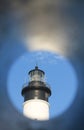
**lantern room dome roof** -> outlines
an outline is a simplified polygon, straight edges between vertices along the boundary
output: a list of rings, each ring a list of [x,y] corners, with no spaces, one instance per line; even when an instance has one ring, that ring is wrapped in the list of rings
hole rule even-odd
[[[35,71],[38,71],[44,74],[42,75],[45,75],[45,72],[42,70],[37,67],[39,66],[35,66],[35,69],[34,69],[28,72],[30,73],[27,74],[31,75],[30,74]]]

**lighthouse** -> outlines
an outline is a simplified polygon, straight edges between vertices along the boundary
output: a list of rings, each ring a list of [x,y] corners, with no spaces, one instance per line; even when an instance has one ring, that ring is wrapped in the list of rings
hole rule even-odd
[[[49,86],[45,81],[45,72],[42,70],[37,67],[39,66],[36,66],[35,69],[34,69],[30,71],[29,70],[28,76],[29,74],[29,81],[27,85],[24,85],[24,86],[21,93],[24,98],[23,109],[23,114],[27,117],[34,120],[48,120],[49,118],[49,112],[50,106],[48,101],[50,96],[51,96],[51,90]]]

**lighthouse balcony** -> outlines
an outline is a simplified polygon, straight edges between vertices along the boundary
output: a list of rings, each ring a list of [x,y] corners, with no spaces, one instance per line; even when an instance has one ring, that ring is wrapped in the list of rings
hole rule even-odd
[[[38,88],[39,87],[46,87],[50,89],[51,91],[51,89],[50,85],[45,82],[37,81],[31,81],[33,82],[28,82],[23,85],[23,88],[28,87],[33,87],[34,86]]]

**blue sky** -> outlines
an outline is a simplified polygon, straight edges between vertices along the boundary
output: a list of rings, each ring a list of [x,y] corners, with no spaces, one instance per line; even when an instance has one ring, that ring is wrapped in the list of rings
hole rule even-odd
[[[9,72],[8,79],[8,94],[12,103],[14,107],[22,113],[22,109],[23,97],[21,96],[21,92],[23,84],[27,82],[28,82],[28,71],[29,71],[35,67],[36,63],[38,64],[39,68],[45,71],[46,77],[46,81],[51,87],[52,95],[49,99],[50,107],[50,118],[52,118],[56,116],[58,116],[68,109],[72,103],[75,97],[77,90],[77,81],[76,74],[74,69],[67,59],[66,59],[62,56],[58,55],[54,53],[43,51],[34,51],[36,52],[31,52],[25,53],[17,59],[11,67]]]

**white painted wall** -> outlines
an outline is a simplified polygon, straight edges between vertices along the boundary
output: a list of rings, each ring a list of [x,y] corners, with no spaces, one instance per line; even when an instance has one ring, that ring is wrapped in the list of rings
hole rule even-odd
[[[46,101],[38,99],[31,99],[33,100],[29,100],[23,103],[23,114],[27,117],[32,119],[43,120],[48,120],[49,118],[49,103]]]

